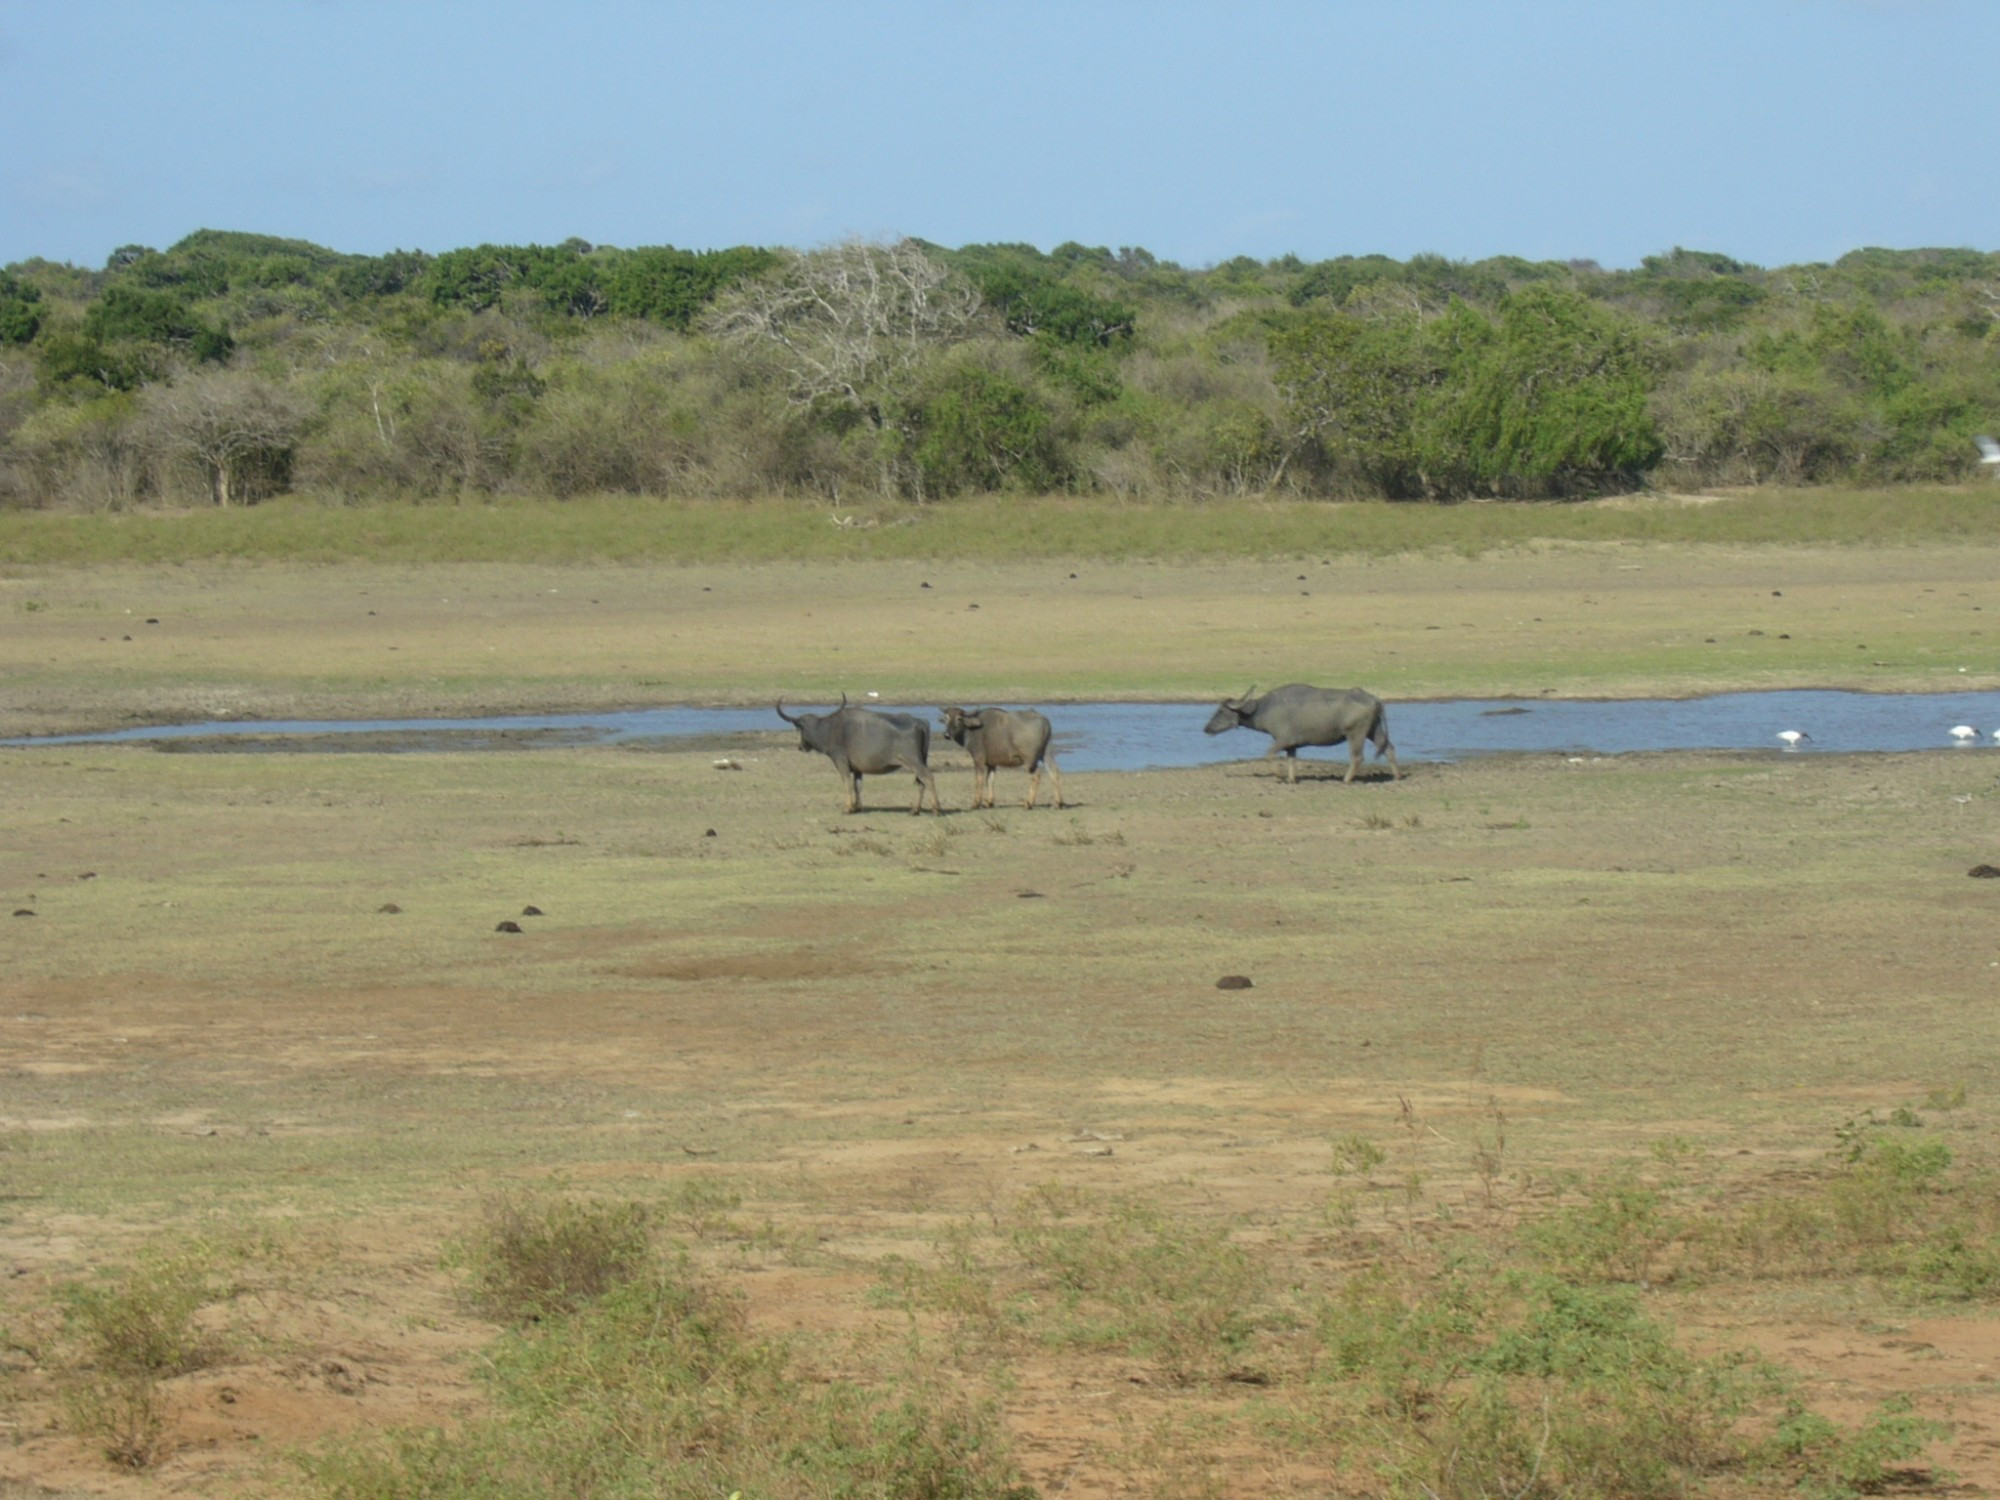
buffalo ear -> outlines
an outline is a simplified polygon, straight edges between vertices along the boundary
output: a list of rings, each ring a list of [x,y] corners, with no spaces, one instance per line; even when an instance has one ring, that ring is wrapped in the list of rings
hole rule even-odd
[[[976,730],[983,729],[983,714],[976,713],[962,716],[961,723],[966,730]]]

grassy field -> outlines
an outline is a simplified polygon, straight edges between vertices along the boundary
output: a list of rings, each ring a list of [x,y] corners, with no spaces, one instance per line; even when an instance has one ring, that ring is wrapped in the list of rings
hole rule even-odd
[[[124,513],[0,512],[0,564],[181,563],[232,559],[289,563],[373,560],[398,563],[503,562],[751,563],[958,560],[1001,563],[1039,556],[1097,561],[1445,554],[1472,556],[1533,543],[1684,543],[1706,545],[1907,545],[1995,541],[1994,492],[1989,484],[1937,488],[1760,490],[1691,497],[1647,496],[1585,502],[1434,505],[1279,501],[1116,503],[1097,498],[987,497],[931,506],[832,507],[806,502],[684,502],[609,496],[561,502],[501,497],[458,503],[341,505],[293,496],[246,510]]]
[[[1995,1188],[1999,888],[1966,872],[2000,857],[1990,752],[1504,757],[1340,785],[1335,762],[1288,788],[1262,765],[1065,777],[1070,809],[971,811],[963,757],[939,756],[947,817],[909,818],[904,786],[869,781],[863,814],[841,816],[835,776],[776,732],[694,750],[557,749],[513,754],[198,754],[92,746],[1,751],[0,928],[1,1493],[444,1495],[487,1493],[1266,1495],[1843,1494],[2000,1484],[2000,1194]],[[1894,547],[1537,540],[1492,550],[1315,559],[586,563],[34,563],[4,569],[1,705],[12,733],[149,714],[420,711],[879,689],[903,697],[1203,696],[1290,674],[1423,693],[1681,691],[1740,685],[1993,686],[1991,552],[1933,540]]]

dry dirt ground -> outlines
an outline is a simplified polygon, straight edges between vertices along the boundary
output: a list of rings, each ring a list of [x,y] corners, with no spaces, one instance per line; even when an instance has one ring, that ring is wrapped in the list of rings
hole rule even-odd
[[[1468,1229],[1495,1242],[1562,1200],[1574,1175],[1671,1160],[1696,1199],[1783,1192],[1823,1169],[1843,1123],[1912,1106],[1962,1163],[1991,1165],[2000,1103],[2000,885],[1966,873],[2000,857],[2000,752],[1502,758],[1341,785],[1331,761],[1288,788],[1261,765],[1066,778],[1065,811],[1008,807],[972,813],[963,757],[940,755],[946,818],[909,818],[903,784],[869,781],[864,813],[842,817],[834,773],[775,734],[694,750],[555,749],[502,755],[169,754],[137,748],[0,749],[0,908],[0,976],[0,1494],[269,1494],[289,1480],[284,1452],[359,1428],[451,1420],[478,1408],[477,1350],[494,1336],[442,1261],[497,1191],[535,1183],[652,1203],[702,1267],[746,1295],[755,1321],[833,1371],[881,1368],[913,1326],[883,1291],[900,1257],[926,1264],[954,1226],[991,1227],[1049,1183],[1225,1224],[1295,1288],[1333,1288],[1363,1262]],[[31,579],[44,608],[8,616],[7,726],[21,730],[156,711],[214,683],[273,706],[550,705],[612,693],[643,611],[600,633],[579,612],[536,623],[491,597],[477,629],[374,575],[366,608],[399,617],[422,670],[341,667],[326,640],[282,626],[287,589],[258,573],[235,595],[225,574],[151,576],[133,636],[207,598],[185,660],[130,674],[79,611],[121,580]],[[1276,1346],[1235,1379],[1176,1384],[1145,1357],[1019,1343],[998,1356],[919,1318],[929,1357],[1000,1400],[1028,1477],[1049,1496],[1321,1494],[1361,1486],[1326,1452],[1271,1437],[1263,1415],[1293,1396]],[[2000,1488],[2000,1326],[1989,1305],[1918,1300],[1864,1278],[1675,1277],[1660,1267],[1648,1304],[1702,1347],[1752,1346],[1789,1366],[1816,1407],[1854,1421],[1901,1392],[1953,1429],[1931,1452],[1961,1494]],[[62,1421],[60,1288],[194,1235],[224,1247],[243,1294],[215,1314],[225,1353],[171,1385],[170,1452],[146,1474],[116,1470]],[[1873,576],[1844,554],[1788,575],[1781,594],[1904,624],[1903,658],[1930,662],[1978,646],[1956,561],[1892,559]],[[1561,633],[1510,638],[1498,664],[1456,644],[1480,690],[1569,658]],[[1092,607],[1122,685],[1145,664],[1117,653],[1147,628],[1105,599]],[[1750,613],[1748,559],[1725,559],[1695,587]],[[353,583],[331,569],[292,588],[307,619]],[[1384,1155],[1371,1173],[1342,1171],[1333,1143],[1361,1136]],[[726,653],[684,620],[693,684]],[[804,675],[773,636],[744,676]],[[1423,597],[1460,565],[1428,562],[1391,590]],[[1498,621],[1505,581],[1489,575],[1477,606],[1436,611]],[[481,676],[479,631],[500,632],[515,664]],[[851,597],[819,652],[876,617]],[[785,579],[678,581],[772,598]],[[1538,612],[1583,633],[1591,606],[1558,600]],[[914,646],[881,673],[891,689],[920,677]],[[1079,658],[1064,680],[1105,686]]]

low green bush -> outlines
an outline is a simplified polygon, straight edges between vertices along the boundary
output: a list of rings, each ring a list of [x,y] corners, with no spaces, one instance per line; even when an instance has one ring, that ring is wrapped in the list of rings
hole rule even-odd
[[[1016,1208],[1008,1241],[1030,1276],[1017,1301],[1035,1309],[1033,1320],[1052,1341],[1086,1347],[1123,1349],[1155,1359],[1170,1379],[1189,1380],[1223,1374],[1248,1346],[1265,1286],[1263,1268],[1232,1240],[1232,1226],[1189,1219],[1134,1199],[1105,1202],[1064,1190],[1046,1187],[1027,1196]]]
[[[1798,1488],[1814,1500],[1851,1500],[1858,1495],[1883,1493],[1901,1471],[1917,1462],[1930,1442],[1948,1435],[1947,1425],[1914,1416],[1908,1398],[1895,1398],[1879,1407],[1859,1428],[1845,1431],[1826,1418],[1793,1401],[1764,1447],[1764,1456],[1775,1465],[1796,1471]],[[1933,1473],[1922,1476],[1934,1482],[1945,1476]]]
[[[1646,1281],[1658,1253],[1677,1232],[1678,1225],[1661,1192],[1629,1174],[1616,1174],[1586,1185],[1584,1202],[1561,1209],[1528,1225],[1521,1236],[1526,1247],[1549,1269],[1581,1281]]]
[[[656,1268],[588,1303],[504,1335],[486,1362],[494,1411],[454,1430],[407,1430],[340,1441],[299,1460],[312,1492],[329,1500],[467,1500],[477,1497],[560,1495],[576,1500],[743,1496],[806,1500],[1028,1500],[993,1410],[962,1399],[919,1372],[864,1384],[801,1370],[785,1346],[750,1335],[739,1299],[697,1278],[683,1262]]]
[[[497,1198],[489,1204],[482,1228],[451,1246],[449,1259],[467,1273],[473,1296],[483,1309],[503,1321],[518,1322],[570,1311],[636,1277],[648,1267],[652,1254],[651,1212],[642,1204],[600,1204],[557,1193],[524,1193]]]
[[[129,1264],[93,1280],[63,1288],[63,1329],[67,1345],[59,1374],[59,1403],[69,1428],[96,1446],[114,1465],[137,1470],[151,1468],[172,1449],[166,1381],[217,1362],[230,1346],[226,1334],[200,1318],[204,1310],[226,1299],[232,1290],[222,1275],[223,1256],[216,1246],[200,1241],[148,1250]]]

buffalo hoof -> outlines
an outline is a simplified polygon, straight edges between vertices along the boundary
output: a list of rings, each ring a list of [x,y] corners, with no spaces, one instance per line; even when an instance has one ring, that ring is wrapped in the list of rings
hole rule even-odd
[[[1253,987],[1252,981],[1248,976],[1234,974],[1223,976],[1216,981],[1216,988],[1224,990],[1245,990]]]

